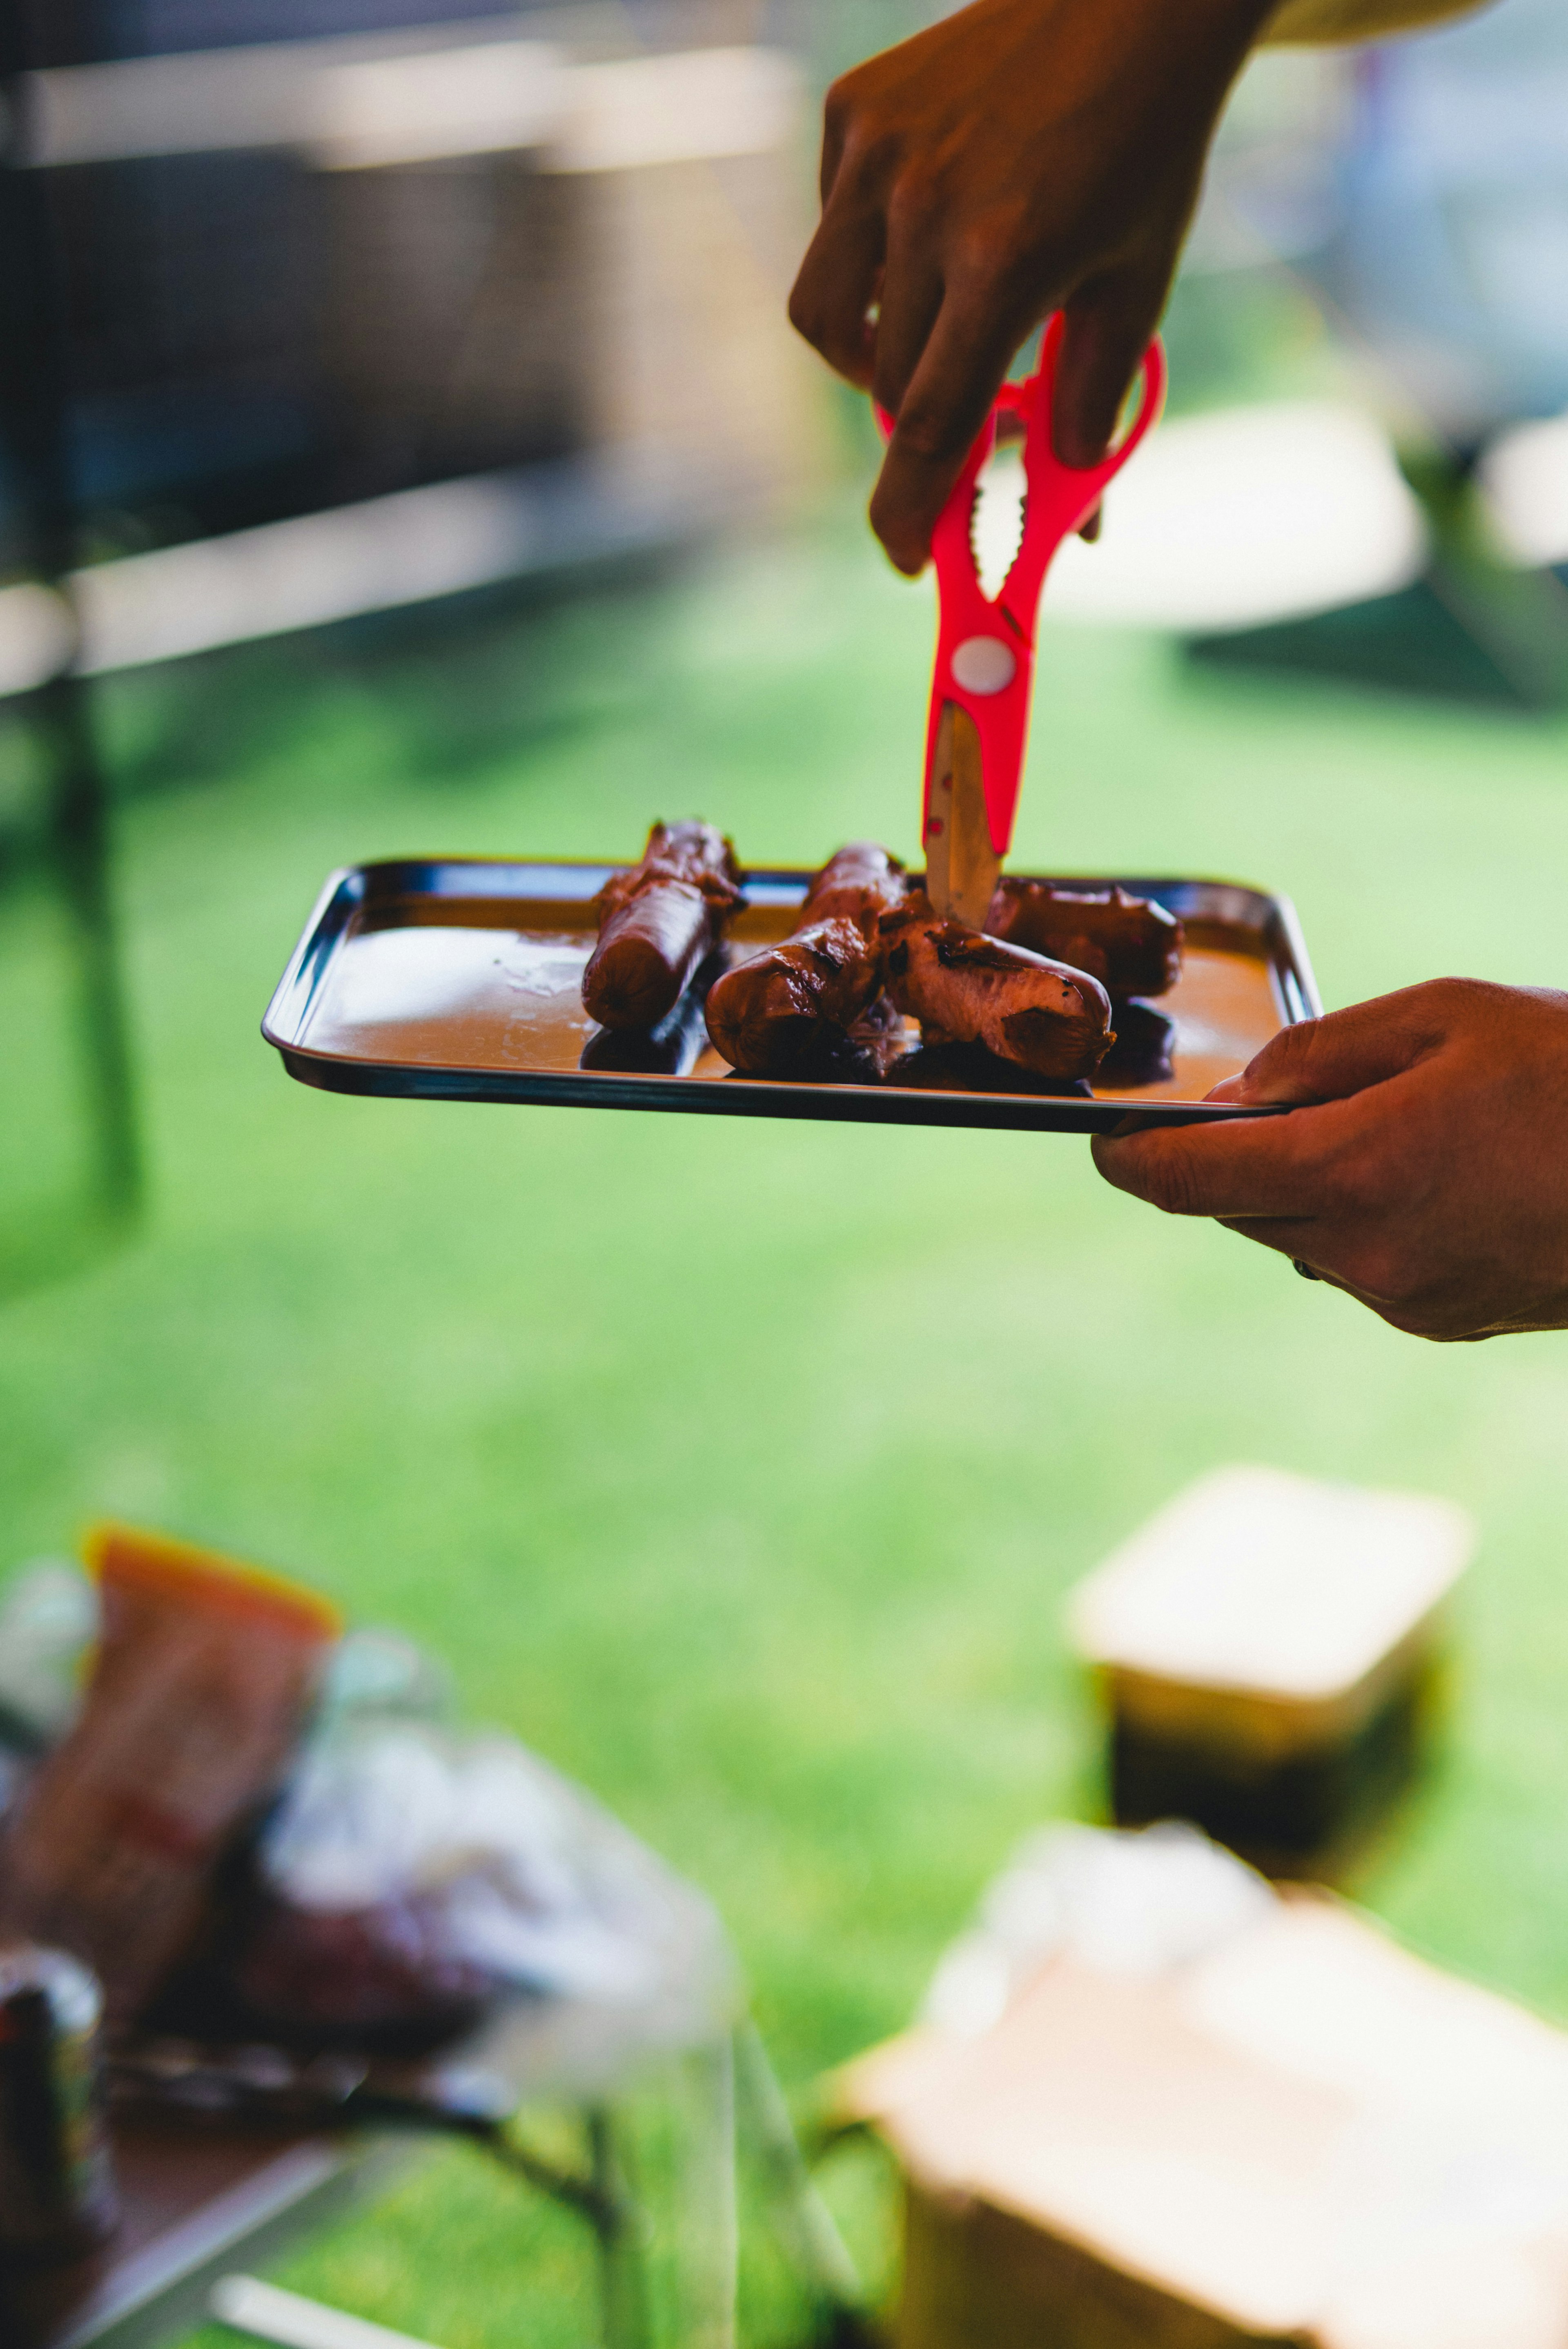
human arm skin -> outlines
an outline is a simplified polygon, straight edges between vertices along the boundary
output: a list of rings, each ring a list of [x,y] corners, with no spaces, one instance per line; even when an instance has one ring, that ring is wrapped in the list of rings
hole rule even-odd
[[[1111,1184],[1174,1215],[1208,1216],[1304,1264],[1407,1333],[1449,1340],[1568,1326],[1568,994],[1449,978],[1427,983],[1282,1030],[1242,1074],[1212,1095],[1245,1105],[1294,1104],[1289,1115],[1154,1129],[1095,1138],[1095,1162]]]
[[[897,424],[872,503],[872,522],[895,564],[912,574],[924,565],[935,521],[1017,349],[1048,313],[1067,312],[1053,420],[1057,455],[1085,466],[1103,453],[1142,351],[1157,327],[1197,197],[1210,139],[1237,72],[1274,15],[1279,0],[976,0],[846,75],[828,92],[821,167],[822,217],[789,299],[792,322],[843,377],[872,392]],[[1341,37],[1347,16],[1366,17],[1368,28],[1443,10],[1453,0],[1287,0],[1280,23],[1285,37]]]

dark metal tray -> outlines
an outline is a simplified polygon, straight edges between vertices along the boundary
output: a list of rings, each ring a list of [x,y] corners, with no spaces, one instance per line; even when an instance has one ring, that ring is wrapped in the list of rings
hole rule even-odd
[[[1019,1072],[965,1050],[921,1051],[913,1028],[906,1054],[880,1082],[738,1077],[707,1044],[696,988],[655,1039],[613,1036],[596,1027],[581,1006],[580,977],[596,935],[592,898],[616,865],[455,859],[386,862],[343,869],[328,881],[267,1009],[262,1030],[296,1079],[327,1090],[364,1094],[1053,1131],[1103,1131],[1132,1109],[1150,1121],[1181,1122],[1243,1113],[1202,1102],[1210,1086],[1241,1069],[1278,1029],[1321,1009],[1305,944],[1289,901],[1243,885],[1204,880],[1114,876],[1134,894],[1156,898],[1186,923],[1189,947],[1181,980],[1156,1009],[1173,1022],[1168,1072],[1110,1065],[1089,1092],[1034,1091]],[[806,870],[762,869],[748,875],[748,906],[732,926],[726,953],[741,957],[789,932],[811,876]],[[1106,887],[1101,876],[1054,876],[1075,887]]]

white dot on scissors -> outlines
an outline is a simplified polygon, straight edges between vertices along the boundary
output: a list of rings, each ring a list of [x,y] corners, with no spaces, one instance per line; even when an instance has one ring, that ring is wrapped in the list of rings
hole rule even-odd
[[[961,643],[952,655],[951,667],[954,681],[965,691],[982,697],[1002,692],[1014,679],[1017,667],[1016,657],[1007,644],[1000,638],[978,635]]]

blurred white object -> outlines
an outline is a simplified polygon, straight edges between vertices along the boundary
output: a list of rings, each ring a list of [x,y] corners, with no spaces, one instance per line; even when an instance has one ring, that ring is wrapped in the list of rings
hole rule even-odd
[[[1357,1686],[1430,1617],[1461,1574],[1475,1544],[1474,1526],[1464,1511],[1440,1499],[1321,1483],[1264,1467],[1231,1467],[1203,1476],[1162,1509],[1076,1588],[1068,1604],[1068,1632],[1078,1653],[1091,1664],[1200,1687],[1264,1693],[1304,1702],[1330,1701]]]
[[[555,47],[537,42],[512,40],[319,67],[303,100],[299,126],[318,162],[334,169],[379,167],[510,150],[542,150],[548,169],[570,172],[619,171],[673,162],[772,151],[789,140],[800,118],[804,89],[799,66],[784,52],[753,47],[717,48],[573,65]]]
[[[1104,534],[1094,546],[1069,540],[1054,562],[1043,605],[1045,618],[1196,632],[1236,630],[1327,610],[1398,591],[1421,575],[1429,544],[1418,502],[1400,474],[1389,439],[1372,417],[1353,406],[1326,401],[1298,401],[1240,408],[1165,421],[1107,495]]]
[[[1477,469],[1477,480],[1504,557],[1526,568],[1568,564],[1568,415],[1521,425],[1499,436],[1486,450]]]
[[[526,492],[487,481],[440,482],[379,499],[91,566],[75,575],[72,585],[82,623],[82,672],[96,674],[321,624],[365,611],[389,609],[450,593],[525,568],[531,517]]]
[[[574,1789],[514,1742],[499,1734],[459,1739],[416,1723],[369,1719],[325,1735],[307,1752],[261,1846],[261,1874],[268,1889],[291,1909],[326,1918],[422,1913],[438,1960],[498,1983],[613,2002],[643,1998],[657,1977],[659,1952],[647,1930],[649,1888],[662,1872],[614,1823],[601,1818]],[[630,1872],[632,1851],[649,1863]]]
[[[712,523],[722,511],[722,485],[666,474],[620,454],[446,481],[89,567],[74,574],[70,586],[80,620],[82,674],[102,674],[418,603],[583,559],[667,544]],[[49,591],[25,586],[0,590],[0,691],[36,685],[57,671],[60,638],[38,628],[35,600]]]
[[[97,1588],[78,1566],[67,1560],[42,1558],[18,1568],[0,1593],[0,1720],[39,1748],[52,1744],[70,1726],[79,1706],[83,1669],[99,1627]]]
[[[549,160],[551,169],[573,172],[627,170],[667,163],[770,152],[789,144],[802,119],[805,86],[799,67],[786,52],[760,47],[727,47],[577,66],[562,90],[562,113]]]
[[[36,166],[79,165],[168,154],[299,145],[316,129],[315,92],[323,72],[366,53],[366,41],[329,39],[191,51],[57,68],[26,76],[27,161]]]
[[[1030,1836],[982,1898],[977,1924],[944,1952],[922,2007],[922,2021],[955,2037],[977,2037],[992,2029],[1045,1962],[1061,1955],[1098,1973],[1133,1979],[1157,1977],[1204,1955],[1265,1912],[1276,1899],[1263,1878],[1192,1827],[1173,1821],[1139,1831],[1102,1830],[1069,1823]]]
[[[322,67],[302,92],[301,129],[308,133],[317,161],[334,168],[364,168],[542,147],[552,140],[570,109],[567,65],[560,49],[546,44],[513,39],[481,43],[413,56]]]
[[[56,590],[37,583],[25,582],[0,588],[0,695],[26,691],[69,665],[77,647],[77,626],[69,603]]]
[[[789,139],[800,118],[804,85],[799,66],[785,50],[736,46],[573,63],[554,42],[495,36],[495,18],[484,25],[432,26],[403,34],[279,42],[58,68],[29,76],[31,163],[54,166],[175,153],[296,147],[330,168],[366,168],[550,147],[558,170],[589,171],[770,151]]]
[[[213,2287],[210,2300],[211,2312],[222,2323],[279,2345],[279,2349],[428,2349],[428,2345],[407,2335],[340,2312],[251,2277],[237,2274],[222,2278]]]

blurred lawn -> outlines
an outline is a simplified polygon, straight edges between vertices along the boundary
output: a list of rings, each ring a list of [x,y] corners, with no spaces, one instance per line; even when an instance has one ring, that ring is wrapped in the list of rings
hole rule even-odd
[[[720,819],[748,860],[815,860],[856,833],[912,851],[931,619],[928,592],[895,582],[860,532],[718,559],[674,585],[480,614],[438,637],[385,629],[119,681],[102,698],[124,809],[122,893],[153,1177],[148,1226],[122,1254],[0,1309],[1,1562],[65,1545],[89,1513],[111,1509],[280,1564],[445,1651],[476,1715],[504,1723],[588,1784],[717,1897],[744,1952],[776,2059],[793,2084],[899,2024],[982,1881],[1032,1822],[1096,1804],[1093,1731],[1057,1635],[1063,1589],[1177,1485],[1234,1457],[1454,1495],[1478,1513],[1485,1548],[1465,1612],[1465,1668],[1449,1764],[1364,1889],[1379,1911],[1439,1956],[1568,2016],[1567,1598],[1560,1582],[1568,1472],[1568,1341],[1553,1336],[1441,1350],[1404,1339],[1219,1229],[1172,1225],[1109,1193],[1073,1140],[348,1101],[291,1085],[256,1034],[260,1012],[325,873],[336,862],[418,851],[632,856],[654,814]],[[1532,720],[1194,676],[1161,643],[1062,630],[1047,636],[1017,857],[1051,866],[1233,874],[1295,895],[1330,1004],[1449,969],[1536,982],[1567,979],[1568,739]],[[535,2281],[566,2257],[556,2234],[454,2155],[294,2265],[304,2287],[457,2349],[585,2339],[586,2319],[547,2316]],[[0,905],[0,951],[25,950],[14,899]]]

